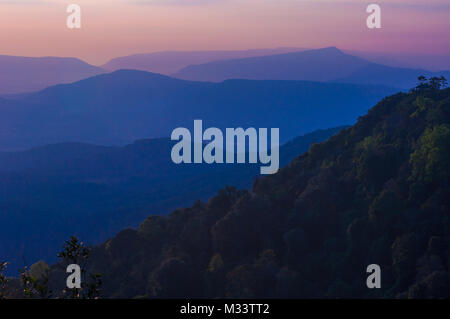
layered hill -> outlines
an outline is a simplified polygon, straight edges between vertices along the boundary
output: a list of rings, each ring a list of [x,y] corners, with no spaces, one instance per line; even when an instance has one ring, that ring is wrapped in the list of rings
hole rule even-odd
[[[236,51],[231,50],[225,51],[164,51],[151,53],[137,54],[114,58],[101,67],[112,72],[120,69],[132,69],[168,75],[177,72],[190,65],[208,63],[216,60],[231,59],[269,55],[298,51],[303,50],[299,48],[276,48],[272,49],[256,49]]]
[[[307,153],[298,157],[275,175],[258,179],[250,191],[239,191],[233,188],[225,188],[208,201],[172,212],[168,217],[150,216],[136,229],[127,229],[93,250],[90,270],[103,273],[102,295],[106,297],[192,298],[196,297],[271,298],[450,298],[450,292],[450,89],[440,90],[424,89],[394,95],[383,99],[354,125],[323,143],[314,144]],[[381,289],[367,289],[367,265],[376,264],[381,267]],[[58,276],[57,267],[51,267],[51,276]]]
[[[443,75],[449,77],[450,71],[435,73],[420,69],[412,69],[386,66],[368,61],[359,57],[347,54],[334,47],[258,57],[253,57],[238,59],[230,59],[189,66],[172,75],[178,78],[188,80],[220,82],[229,79],[276,80],[298,80],[332,82],[340,82],[362,84],[374,84],[391,86],[403,89],[408,89],[413,86],[418,76],[423,75],[429,77],[436,75]]]
[[[14,150],[43,145],[67,142],[80,142],[104,145],[124,145],[143,138],[168,138],[176,127],[192,128],[194,120],[201,119],[205,127],[233,128],[238,127],[279,127],[281,141],[286,142],[293,137],[322,128],[351,124],[379,99],[396,91],[390,87],[293,81],[257,81],[237,80],[214,83],[185,81],[142,71],[123,70],[104,74],[70,84],[54,86],[39,92],[10,99],[0,99],[0,150]]]
[[[75,58],[47,57],[27,57],[0,55],[0,94],[13,94],[27,92],[38,91],[50,86],[63,83],[70,83],[106,72],[102,69]]]
[[[393,67],[410,68],[418,68],[438,72],[436,71],[450,70],[450,54],[437,54],[431,55],[431,54],[403,53],[370,52],[345,50],[346,53],[357,56],[376,63]]]
[[[176,165],[171,161],[170,154],[173,142],[168,139],[155,139],[153,140],[141,140],[124,147],[107,147],[77,143],[68,143],[44,146],[21,152],[0,152],[0,260],[9,260],[9,274],[15,275],[18,268],[23,266],[23,256],[27,262],[32,263],[42,258],[50,262],[54,261],[63,241],[74,234],[91,244],[106,240],[125,227],[135,227],[151,213],[163,215],[178,207],[192,204],[198,199],[206,199],[214,195],[219,189],[228,185],[234,185],[246,189],[250,187],[255,177],[260,174],[259,165]],[[280,165],[285,165],[297,155],[307,150],[312,143],[325,140],[342,128],[317,131],[297,138],[280,147]]]

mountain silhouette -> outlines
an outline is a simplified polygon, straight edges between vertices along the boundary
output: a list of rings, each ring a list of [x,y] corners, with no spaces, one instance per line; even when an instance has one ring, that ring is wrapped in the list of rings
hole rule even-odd
[[[397,67],[404,68],[423,69],[438,72],[436,71],[450,70],[450,54],[418,54],[413,52],[405,53],[372,52],[368,51],[362,51],[342,50],[346,53],[357,56],[372,62],[384,65],[399,68]]]
[[[219,83],[197,82],[185,81],[147,72],[130,70],[121,70],[108,74],[104,74],[70,84],[54,86],[39,92],[1,101],[2,115],[0,119],[0,150],[16,150],[35,146],[65,142],[81,142],[105,145],[124,145],[143,138],[169,137],[174,129],[178,127],[192,128],[194,119],[202,119],[205,127],[231,128],[240,127],[276,127],[280,128],[280,140],[285,142],[294,137],[324,127],[335,127],[352,123],[379,99],[396,91],[391,88],[380,86],[361,86],[357,85],[294,81],[262,81],[232,80]]]
[[[334,47],[320,49],[258,57],[239,59],[231,59],[189,66],[172,75],[184,80],[209,81],[218,82],[230,79],[275,80],[300,80],[330,82],[342,82],[360,84],[374,84],[391,86],[403,89],[408,89],[414,86],[418,76],[423,75],[428,77],[436,75],[450,76],[450,71],[435,73],[425,70],[390,67],[370,62],[361,58],[347,54]]]
[[[8,243],[8,245],[0,245],[0,256],[11,263],[9,268],[12,275],[22,264],[22,255],[29,262],[35,262],[39,258],[44,258],[48,261],[54,261],[61,242],[74,233],[89,243],[97,243],[107,239],[125,227],[136,227],[150,213],[163,215],[178,207],[192,204],[198,199],[206,199],[227,185],[234,185],[240,188],[249,188],[255,177],[259,175],[259,164],[211,165],[176,165],[171,161],[170,153],[173,142],[168,139],[141,140],[123,147],[108,147],[77,143],[69,143],[49,145],[18,152],[0,152],[0,243]],[[316,131],[296,138],[280,147],[280,165],[285,165],[296,156],[308,150],[311,144],[326,140],[343,128],[338,128]]]
[[[73,82],[99,74],[105,72],[101,68],[91,65],[76,58],[46,57],[27,57],[0,55],[0,94],[10,94],[37,91],[56,84]]]
[[[369,84],[376,84],[385,83],[383,84],[405,89],[413,87],[419,76],[423,75],[429,78],[435,76],[439,77],[441,76],[450,77],[450,71],[434,72],[418,69],[413,69],[393,67],[372,63],[370,63],[354,72],[349,76],[337,80],[337,82]]]
[[[297,157],[276,174],[257,179],[249,192],[230,187],[224,188],[206,202],[200,201],[189,207],[176,209],[166,217],[150,215],[137,229],[124,229],[114,237],[93,249],[87,273],[102,273],[102,298],[186,298],[275,299],[279,298],[416,299],[450,299],[450,160],[450,114],[449,110],[450,90],[423,86],[408,93],[399,93],[383,99],[353,126],[340,132],[323,143],[314,144],[307,153]],[[66,260],[49,267],[53,291],[64,290]],[[381,268],[381,289],[369,289],[370,264]]]
[[[239,59],[232,59],[212,62],[204,64],[189,66],[174,74],[175,77],[188,80],[210,81],[219,82],[228,79],[276,80],[296,80],[319,81],[331,81],[342,77],[349,76],[361,67],[366,66],[369,62],[357,57],[345,54],[335,47],[329,47],[323,49],[311,50],[258,57],[254,57]]]
[[[114,58],[101,67],[107,70],[112,71],[122,69],[133,69],[169,75],[178,71],[190,65],[206,63],[217,60],[231,59],[270,55],[303,50],[299,48],[275,48],[273,49],[261,49],[217,51],[166,51],[143,54],[137,54],[121,57]]]

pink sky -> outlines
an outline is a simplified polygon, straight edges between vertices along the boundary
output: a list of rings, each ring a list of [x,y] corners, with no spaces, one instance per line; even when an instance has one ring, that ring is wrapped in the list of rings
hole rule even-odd
[[[130,54],[168,50],[191,50],[267,48],[284,46],[315,48],[329,46],[336,46],[343,49],[384,52],[411,52],[421,54],[450,54],[450,4],[448,0],[380,0],[374,1],[348,0],[72,0],[0,0],[0,54],[28,56],[75,56],[94,64],[102,64],[111,58]],[[368,30],[365,23],[367,16],[365,10],[368,3],[379,3],[382,9],[382,29]],[[72,3],[80,4],[82,11],[82,30],[69,30],[66,26],[66,6]]]

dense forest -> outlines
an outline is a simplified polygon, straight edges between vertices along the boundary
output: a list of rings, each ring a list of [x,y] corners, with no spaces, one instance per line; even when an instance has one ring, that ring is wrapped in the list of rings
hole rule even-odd
[[[62,242],[73,235],[92,245],[101,243],[112,237],[125,228],[136,228],[149,214],[167,215],[176,208],[190,206],[197,200],[208,200],[227,184],[242,189],[250,189],[256,176],[260,174],[259,164],[222,164],[177,165],[173,163],[170,154],[175,141],[168,139],[142,139],[124,147],[108,147],[77,143],[54,144],[19,152],[0,152],[0,260],[8,260],[7,275],[15,275],[24,264],[23,259],[33,263],[42,259],[49,263],[54,263]],[[296,157],[308,150],[313,143],[324,141],[345,127],[318,130],[296,138],[280,146],[280,166],[285,166]]]
[[[91,248],[86,273],[101,275],[100,297],[153,298],[215,298],[220,297],[243,298],[450,298],[450,88],[445,89],[445,79],[420,79],[420,84],[408,93],[399,93],[383,99],[353,126],[342,131],[325,142],[313,145],[308,152],[298,157],[274,175],[258,178],[250,191],[241,191],[231,187],[225,188],[207,202],[198,201],[193,207],[175,210],[168,217],[150,216],[136,229],[126,229],[104,244]],[[33,280],[48,280],[49,291],[61,291],[65,281],[63,263],[67,261],[67,255],[61,254],[62,262],[47,268],[43,262],[33,266]],[[368,289],[366,285],[368,264],[378,264],[381,268],[381,289]],[[18,293],[18,279],[5,284],[7,297]]]

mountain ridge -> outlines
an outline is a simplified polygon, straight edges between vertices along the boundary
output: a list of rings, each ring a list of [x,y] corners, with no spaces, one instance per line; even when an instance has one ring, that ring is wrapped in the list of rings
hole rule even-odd
[[[89,64],[77,58],[71,57],[28,57],[5,55],[0,55],[0,94],[16,94],[41,90],[47,87],[61,83],[68,83],[102,73],[105,73],[103,69]]]
[[[228,165],[176,165],[171,162],[170,153],[173,143],[169,138],[140,140],[122,147],[108,147],[78,143],[68,143],[49,145],[18,152],[0,152],[0,243],[7,241],[8,245],[0,245],[0,255],[10,262],[9,273],[14,275],[16,270],[22,266],[22,255],[29,262],[34,263],[39,258],[43,258],[50,262],[54,261],[61,242],[74,233],[88,243],[93,244],[106,240],[125,227],[136,227],[150,212],[164,215],[179,206],[192,204],[199,198],[205,199],[229,183],[242,188],[249,188],[253,180],[259,173],[259,165],[242,164]],[[294,139],[280,148],[280,165],[285,165],[298,154],[307,150],[310,144],[328,138],[344,127],[316,131]]]
[[[327,82],[341,82],[357,84],[374,84],[392,86],[402,89],[408,89],[413,87],[418,76],[423,75],[428,77],[439,75],[450,77],[450,71],[433,72],[420,69],[412,69],[387,66],[368,61],[362,58],[345,53],[334,46],[325,48],[258,57],[217,61],[187,67],[172,75],[178,78],[189,80],[220,82],[229,78],[242,79],[264,80],[268,79],[277,80],[309,80]]]
[[[76,141],[111,146],[128,144],[137,139],[167,137],[177,127],[191,127],[195,119],[202,119],[205,125],[224,129],[228,127],[279,127],[281,131],[281,141],[285,142],[298,135],[324,127],[334,127],[350,123],[367,110],[376,100],[396,91],[395,89],[383,86],[357,85],[342,83],[324,83],[305,81],[268,81],[231,80],[218,83],[186,81],[144,71],[128,70],[120,70],[112,73],[103,74],[69,84],[56,85],[36,93],[27,94],[11,99],[5,99],[0,101],[3,115],[0,119],[0,150],[17,150],[47,144]]]
[[[237,58],[241,57],[267,55],[273,53],[278,53],[302,50],[301,48],[281,48],[267,49],[233,50],[219,51],[221,50],[204,51],[163,51],[151,53],[146,53],[136,54],[120,57],[113,58],[101,67],[108,70],[127,69],[134,69],[164,74],[169,75],[189,65],[203,63],[226,58]]]
[[[136,229],[125,229],[113,238],[93,248],[89,271],[102,274],[102,297],[111,298],[397,298],[449,298],[450,294],[450,201],[450,167],[448,159],[450,152],[450,88],[442,90],[417,89],[407,93],[399,93],[383,99],[354,125],[342,131],[325,142],[312,145],[308,152],[296,158],[276,174],[257,179],[251,191],[242,191],[228,187],[206,202],[199,201],[187,208],[179,208],[166,217],[150,216]],[[382,289],[367,289],[367,265],[378,264],[382,271]],[[64,269],[62,262],[49,268],[50,274],[58,279],[59,269]],[[54,282],[55,289],[61,286]]]

